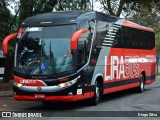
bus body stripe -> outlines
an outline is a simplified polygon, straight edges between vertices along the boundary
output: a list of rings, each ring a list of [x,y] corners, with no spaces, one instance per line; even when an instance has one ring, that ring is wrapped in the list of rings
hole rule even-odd
[[[115,92],[128,89],[136,87],[137,87],[141,84],[138,82],[135,83],[123,85],[116,87],[108,88],[104,89],[104,92],[102,93],[106,94]]]
[[[33,101],[63,101],[68,102],[80,100],[89,98],[93,97],[94,93],[93,95],[93,92],[86,92],[86,93],[78,95],[68,96],[45,96],[45,98],[40,98],[38,99],[34,97],[36,96],[32,95],[14,95],[14,99],[17,100],[22,101],[20,100]]]
[[[107,83],[104,83],[104,90],[105,88],[112,88],[112,87],[123,86],[123,85],[129,85],[129,84],[133,84],[139,82],[139,78],[128,79],[128,80],[118,80],[119,81],[107,82]],[[151,76],[146,76],[146,81],[151,80],[153,81],[155,79],[155,75],[151,75]],[[153,79],[153,80],[152,79]]]

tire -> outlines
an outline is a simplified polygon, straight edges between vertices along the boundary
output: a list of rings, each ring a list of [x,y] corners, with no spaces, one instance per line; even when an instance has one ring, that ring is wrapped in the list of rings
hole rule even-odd
[[[51,101],[42,101],[42,104],[46,106],[49,105],[51,105]]]
[[[100,89],[100,85],[98,81],[96,81],[94,87],[94,94],[93,98],[90,99],[90,105],[95,106],[98,104],[99,104],[99,103],[101,99]]]
[[[140,76],[140,82],[139,80],[140,84],[141,85],[137,88],[137,92],[140,93],[142,93],[144,90],[145,82],[145,78],[143,74]]]

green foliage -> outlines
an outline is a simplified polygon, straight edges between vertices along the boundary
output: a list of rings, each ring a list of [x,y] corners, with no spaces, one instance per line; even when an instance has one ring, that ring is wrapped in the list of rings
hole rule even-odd
[[[0,17],[1,15],[0,24],[0,34],[1,32],[0,37],[0,41],[2,44],[2,40],[8,35],[13,32],[12,26],[13,22],[13,17],[10,13],[10,12],[7,7],[7,2],[4,0],[0,0]],[[13,42],[9,42],[9,56],[13,55],[14,51],[14,42],[12,41]]]
[[[144,5],[139,6],[139,12],[131,18],[129,19],[139,24],[144,26],[153,28],[155,30],[155,34],[156,44],[157,51],[160,51],[160,28],[159,30],[160,26],[160,1],[159,1],[155,3],[150,3],[150,5],[148,5],[149,3],[146,5],[148,6],[142,6]]]
[[[19,25],[21,24],[23,20],[29,17],[40,13],[49,12],[53,11],[53,9],[60,10],[88,10],[90,6],[90,0],[20,0],[19,15]]]
[[[57,10],[90,10],[90,0],[60,0],[58,1]]]
[[[3,38],[10,33],[10,13],[6,6],[6,2],[4,0],[0,0],[0,17],[1,15],[0,19],[1,17],[0,22],[0,34],[1,32],[0,36],[0,40],[2,43]]]
[[[36,14],[47,12],[51,12],[57,3],[59,1],[55,0],[20,0],[19,15],[19,25],[21,24],[23,20],[27,18]]]
[[[147,8],[151,10],[152,8],[151,2],[152,3],[157,3],[157,1],[155,0],[96,0],[100,2],[103,7],[103,12],[105,12],[111,15],[117,16],[120,17],[118,16],[123,15],[125,17],[131,17],[131,15],[132,15],[140,11],[141,11],[141,6],[147,7]]]

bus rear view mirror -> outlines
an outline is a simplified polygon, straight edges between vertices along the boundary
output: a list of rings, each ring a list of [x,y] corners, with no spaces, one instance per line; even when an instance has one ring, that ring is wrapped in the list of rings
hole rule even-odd
[[[2,42],[2,49],[4,54],[7,54],[8,52],[8,42],[14,38],[16,38],[14,37],[20,38],[23,30],[22,28],[19,28],[18,34],[16,33],[11,34],[4,38],[4,40]]]
[[[4,54],[7,54],[8,52],[8,43],[9,41],[17,36],[17,33],[13,33],[15,34],[7,35],[9,36],[5,37],[2,43],[2,49]]]
[[[89,30],[83,29],[79,29],[81,30],[76,31],[72,36],[70,43],[70,49],[72,50],[76,50],[77,48],[78,41],[80,36],[88,31]]]

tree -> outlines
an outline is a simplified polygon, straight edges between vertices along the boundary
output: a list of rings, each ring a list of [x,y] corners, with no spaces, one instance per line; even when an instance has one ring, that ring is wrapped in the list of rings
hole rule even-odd
[[[7,35],[16,31],[17,31],[18,26],[20,25],[23,20],[31,16],[39,13],[48,12],[53,10],[53,6],[56,4],[56,0],[52,1],[53,0],[27,0],[29,1],[24,0],[20,0],[18,9],[15,16],[11,15],[8,9],[7,10],[7,5],[9,5],[10,0],[0,0],[0,15],[2,19],[0,19],[0,34],[1,32],[0,38],[1,42]],[[13,40],[9,42],[9,51],[7,55],[6,54],[5,68],[3,82],[10,82],[8,81],[12,79],[11,78],[13,73],[14,57],[15,40]],[[17,25],[17,20],[19,21],[18,23]]]
[[[19,26],[22,22],[22,21],[29,17],[40,13],[49,12],[53,11],[53,9],[57,3],[57,0],[20,0],[19,11],[18,9],[19,15]]]
[[[132,15],[137,13],[139,9],[140,6],[148,6],[146,7],[151,8],[151,3],[156,2],[158,1],[155,0],[96,0],[98,1],[102,4],[103,8],[104,11],[109,14],[112,15],[120,17],[120,15],[124,16],[125,17],[131,17]]]
[[[16,32],[21,23],[27,18],[29,17],[40,13],[49,12],[53,11],[53,8],[57,5],[57,10],[78,10],[82,9],[84,10],[89,9],[89,0],[80,0],[82,1],[76,0],[21,0],[18,2],[11,0],[0,0],[0,12],[1,10],[0,16],[3,16],[3,19],[0,20],[0,28],[1,26],[0,32],[5,34],[1,34],[0,39],[2,42],[2,39],[8,35],[13,32]],[[6,56],[6,60],[4,78],[4,82],[9,82],[10,79],[13,72],[12,67],[13,69],[14,56],[13,52],[14,54],[15,41],[13,40],[9,42],[9,51],[7,55]],[[13,2],[17,5],[16,15],[12,15],[10,14],[8,8],[7,10],[7,5],[8,5]],[[58,2],[60,4],[57,4]],[[2,26],[1,24],[2,22]]]
[[[139,8],[139,11],[131,18],[129,19],[139,24],[144,26],[153,28],[154,29],[156,34],[155,35],[156,41],[156,45],[157,51],[160,51],[160,1],[155,1],[149,4],[151,5],[148,6],[142,6],[142,4]]]
[[[58,2],[56,10],[90,10],[90,9],[91,3],[90,5],[90,0],[58,0]]]
[[[0,34],[1,32],[0,37],[0,41],[2,41],[4,37],[10,33],[10,12],[7,8],[6,5],[6,1],[4,0],[0,0],[0,17],[1,15],[0,24]]]
[[[103,5],[103,10],[104,8],[105,12],[111,15],[117,16],[119,17],[121,15],[125,17],[128,17],[131,21],[135,21],[134,22],[144,26],[153,28],[154,29],[156,34],[155,33],[156,43],[157,51],[160,51],[160,16],[160,1],[158,0],[99,0],[102,5]]]
[[[7,1],[5,0],[0,0],[0,17],[1,15],[0,24],[0,34],[1,32],[0,36],[0,40],[2,43],[2,41],[6,36],[10,34],[11,30],[11,17],[12,19],[10,12],[7,7]],[[3,82],[9,82],[9,81],[11,77],[11,75],[12,71],[11,73],[13,66],[13,61],[10,59],[14,58],[10,55],[12,54],[8,54],[6,57],[6,60],[11,60],[10,62],[6,61],[5,64],[5,68]],[[9,50],[11,50],[10,48],[12,47],[10,47]]]

